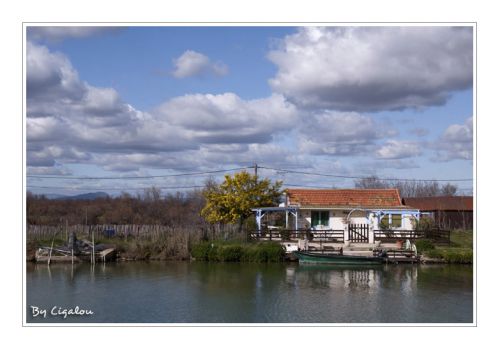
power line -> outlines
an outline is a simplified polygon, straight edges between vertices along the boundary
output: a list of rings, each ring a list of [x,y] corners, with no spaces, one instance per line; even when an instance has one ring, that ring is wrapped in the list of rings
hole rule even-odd
[[[327,174],[310,172],[298,171],[286,169],[282,169],[274,168],[270,167],[258,166],[258,168],[277,171],[287,173],[318,176],[339,178],[354,179],[366,179],[368,176],[351,176],[343,175]],[[458,182],[473,181],[473,179],[416,179],[394,178],[381,178],[377,177],[378,180],[395,181],[410,181],[433,182]]]
[[[121,177],[117,176],[101,177],[83,177],[61,176],[39,175],[27,175],[27,177],[32,178],[57,179],[62,179],[85,180],[128,180],[141,179],[164,178],[171,177],[188,176],[203,175],[241,170],[245,169],[254,168],[253,167],[244,167],[229,169],[211,171],[199,172],[188,173],[172,174],[159,175],[141,176],[127,176]]]
[[[153,187],[159,189],[187,189],[204,188],[206,185],[198,185],[176,186],[151,186],[147,187],[127,188],[96,188],[80,187],[76,188],[56,186],[46,186],[28,185],[25,187],[30,188],[43,189],[66,190],[79,191],[83,190],[88,191],[130,191],[145,190],[150,189]],[[314,188],[319,189],[333,189],[333,186],[319,186],[311,185],[295,184],[283,183],[283,186],[288,187]],[[457,188],[458,191],[473,191],[473,188]]]
[[[189,176],[206,175],[217,173],[229,172],[248,169],[253,169],[256,174],[258,168],[285,173],[317,176],[324,177],[328,177],[348,179],[365,179],[369,176],[355,176],[310,172],[261,166],[254,164],[253,166],[249,166],[236,168],[210,171],[187,173],[157,175],[143,176],[124,176],[86,177],[60,176],[40,175],[27,175],[28,178],[51,179],[91,180],[126,180],[147,179]],[[473,179],[419,179],[397,178],[381,178],[377,177],[378,180],[387,181],[398,181],[433,182],[460,182],[473,181]]]
[[[136,188],[73,188],[67,187],[47,186],[43,186],[27,185],[28,188],[44,189],[65,190],[80,191],[84,190],[85,191],[126,191],[143,190],[150,189],[153,187],[159,189],[188,189],[201,188],[206,187],[202,185],[184,186],[155,186]]]

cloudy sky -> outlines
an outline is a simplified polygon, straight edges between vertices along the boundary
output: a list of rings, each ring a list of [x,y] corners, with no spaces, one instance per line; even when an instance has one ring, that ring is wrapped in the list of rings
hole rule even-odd
[[[202,185],[209,174],[220,180],[224,170],[260,165],[259,174],[296,186],[352,188],[354,178],[373,175],[383,178],[421,179],[472,179],[473,173],[473,27],[331,27],[28,27],[26,46],[26,122],[28,190],[37,193],[71,194],[102,190],[112,194],[131,192],[154,185],[170,192]],[[462,193],[470,194],[473,181],[456,181]],[[307,175],[300,172],[328,175]]]

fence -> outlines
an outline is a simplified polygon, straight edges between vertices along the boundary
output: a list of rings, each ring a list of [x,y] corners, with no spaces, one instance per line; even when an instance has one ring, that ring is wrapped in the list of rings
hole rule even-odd
[[[320,230],[300,229],[296,230],[288,229],[267,229],[259,231],[251,231],[248,236],[252,240],[289,241],[296,241],[307,238],[311,241],[317,241],[337,243],[344,243],[344,230]],[[386,243],[392,243],[401,240],[408,240],[412,241],[420,239],[428,239],[438,243],[450,244],[450,231],[435,228],[430,230],[374,230],[374,240]],[[349,226],[349,236],[353,242],[368,242],[368,227]]]
[[[307,238],[311,241],[334,242],[344,243],[344,230],[317,230],[299,229],[295,230],[291,229],[266,229],[268,230],[254,231],[249,232],[249,238],[259,240],[292,241],[296,241]]]
[[[229,234],[234,235],[236,231],[235,227],[227,225],[226,226],[200,227],[178,227],[159,225],[134,225],[59,225],[55,226],[43,225],[27,225],[27,240],[34,240],[61,239],[67,241],[69,236],[73,231],[80,238],[91,239],[93,234],[96,240],[113,237],[121,238],[125,239],[132,238],[152,240],[158,239],[167,235],[187,235],[204,237],[208,239],[218,239]]]
[[[375,241],[388,242],[394,242],[400,240],[407,240],[413,241],[419,239],[428,239],[433,241],[437,243],[441,243],[450,244],[450,231],[436,228],[429,230],[374,230],[374,237]]]

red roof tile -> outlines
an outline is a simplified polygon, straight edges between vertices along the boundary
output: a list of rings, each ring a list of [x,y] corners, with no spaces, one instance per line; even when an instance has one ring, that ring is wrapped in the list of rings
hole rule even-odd
[[[424,197],[404,198],[404,203],[412,207],[425,211],[448,210],[469,211],[473,210],[473,196],[442,196],[440,197]]]
[[[354,207],[377,208],[384,208],[403,207],[398,189],[338,189],[322,190],[300,189],[287,189],[286,191],[288,198],[288,205],[298,205],[304,207]]]

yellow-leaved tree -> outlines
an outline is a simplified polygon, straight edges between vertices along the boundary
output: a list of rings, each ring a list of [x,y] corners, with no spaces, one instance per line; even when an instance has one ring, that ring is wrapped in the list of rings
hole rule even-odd
[[[257,207],[275,206],[279,204],[280,198],[283,193],[281,189],[282,182],[280,180],[273,183],[268,179],[260,179],[256,176],[245,171],[237,173],[232,177],[226,174],[223,184],[208,186],[203,193],[206,200],[206,204],[201,213],[206,220],[211,223],[238,223],[241,231],[244,220],[252,215],[251,209]]]

